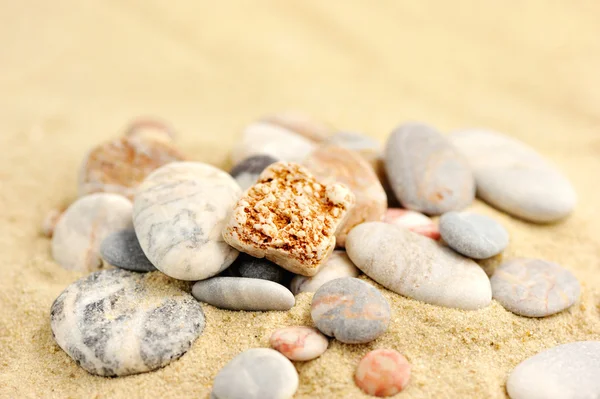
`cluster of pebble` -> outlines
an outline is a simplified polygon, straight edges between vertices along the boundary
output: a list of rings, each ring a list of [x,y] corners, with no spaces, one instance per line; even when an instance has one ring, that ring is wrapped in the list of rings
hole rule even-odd
[[[80,198],[64,211],[53,210],[44,222],[44,232],[52,238],[52,256],[65,269],[93,272],[70,286],[52,303],[51,326],[57,344],[89,373],[105,376],[120,376],[154,370],[185,354],[206,324],[200,303],[237,311],[285,311],[294,307],[296,294],[313,291],[311,314],[314,326],[292,326],[273,331],[269,348],[249,349],[231,360],[214,378],[213,398],[289,398],[295,394],[300,380],[292,361],[311,361],[328,350],[328,336],[350,345],[371,342],[385,333],[391,318],[390,306],[377,288],[358,277],[361,272],[394,293],[435,305],[473,311],[490,305],[492,297],[509,311],[526,317],[545,317],[573,306],[580,296],[580,283],[567,269],[546,260],[519,258],[506,260],[489,276],[475,261],[499,255],[509,244],[509,234],[501,224],[486,216],[465,211],[477,195],[491,205],[521,219],[540,223],[555,222],[567,216],[575,206],[575,194],[569,182],[549,163],[525,144],[495,132],[472,130],[444,136],[430,126],[414,123],[401,125],[390,136],[383,150],[372,138],[356,133],[340,132],[299,113],[283,113],[265,118],[247,127],[233,153],[235,165],[229,174],[208,164],[187,161],[174,145],[172,128],[154,120],[138,120],[131,125],[124,136],[94,148],[84,160],[79,179]],[[560,346],[526,360],[513,371],[506,386],[512,398],[530,398],[529,390],[553,387],[568,395],[572,389],[598,394],[600,342],[583,342]],[[369,395],[390,396],[402,391],[409,381],[411,365],[403,355],[392,349],[378,349],[368,353],[356,366],[355,384]],[[559,368],[546,364],[549,356],[557,363],[576,362],[577,387],[562,375],[563,385],[557,388]],[[166,284],[167,276],[181,281],[177,284]],[[195,281],[190,294],[185,281]],[[440,216],[439,225],[427,216]],[[404,208],[387,208],[398,202]]]

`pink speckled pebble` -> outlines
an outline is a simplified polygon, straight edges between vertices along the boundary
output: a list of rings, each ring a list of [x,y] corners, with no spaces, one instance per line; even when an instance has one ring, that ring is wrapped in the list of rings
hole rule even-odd
[[[438,226],[427,216],[418,212],[399,208],[389,208],[384,217],[384,222],[407,228],[414,232],[433,239],[436,240],[440,238],[440,234]]]
[[[403,390],[409,382],[411,369],[411,365],[404,356],[395,350],[383,349],[377,349],[366,354],[359,363],[355,375],[355,384],[366,393],[373,396],[384,397],[395,395]]]
[[[307,361],[317,358],[325,352],[328,346],[328,339],[316,329],[302,326],[294,326],[279,329],[274,332],[270,339],[270,344],[273,348],[281,353],[291,360],[298,361]]]

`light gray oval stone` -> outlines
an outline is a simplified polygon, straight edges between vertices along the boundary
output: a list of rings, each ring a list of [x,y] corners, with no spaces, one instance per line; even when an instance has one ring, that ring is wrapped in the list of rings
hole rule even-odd
[[[390,307],[387,301],[377,289],[364,281],[351,277],[345,277],[330,281],[320,287],[314,295],[311,306],[311,316],[317,328],[324,334],[335,338],[344,343],[355,344],[370,342],[382,335],[387,330],[391,315]]]
[[[483,270],[475,262],[460,255],[435,241],[401,227],[382,222],[372,222],[359,225],[350,232],[346,249],[350,258],[359,269],[378,283],[399,294],[431,304],[467,310],[475,310],[488,306],[491,302],[491,289],[489,279]]]
[[[403,207],[432,215],[438,215],[449,211],[463,209],[472,203],[475,195],[475,181],[467,160],[451,145],[449,141],[436,130],[424,124],[416,123],[408,123],[400,126],[394,130],[387,142],[384,156],[386,169],[389,181],[393,190]]]
[[[83,368],[90,373],[103,376],[121,376],[149,371],[162,367],[183,355],[202,332],[205,325],[204,315],[200,305],[191,295],[153,275],[135,273],[120,269],[112,269],[93,273],[73,283],[59,295],[51,307],[50,322],[53,335],[58,345]]]
[[[230,175],[210,165],[192,162],[178,162],[166,165],[156,170],[140,185],[134,201],[133,221],[137,237],[144,252],[153,265],[164,273],[174,278],[184,280],[199,280],[212,277],[231,265],[238,255],[238,251],[231,247],[223,240],[221,232],[226,222],[227,215],[234,207],[241,194],[239,186]]]
[[[62,215],[56,225],[52,240],[52,256],[64,269],[80,271],[93,271],[102,268],[102,260],[99,252],[101,244],[106,237],[112,233],[132,226],[132,204],[128,199],[120,195],[109,193],[97,193],[84,196],[75,201]]]
[[[295,305],[295,299],[293,295],[288,289],[281,285],[267,280],[238,277],[215,277],[210,279],[196,282],[192,289],[193,296],[200,301],[204,302],[219,308],[234,310],[256,311],[279,310],[289,310]]]
[[[134,230],[132,229],[125,229],[111,234],[102,243],[100,249],[100,254],[104,261],[113,266],[128,270],[140,272],[147,272],[157,270],[148,259],[144,253],[140,245]]]
[[[569,215],[576,205],[576,193],[567,178],[532,148],[513,138],[487,130],[468,130],[450,134],[449,139],[468,160],[473,170],[477,185],[477,195],[491,205],[510,214],[532,222],[544,223],[557,221]]]
[[[245,351],[234,358],[221,369],[214,380],[210,399],[291,399],[297,390],[299,382],[298,374],[293,364],[282,354],[272,349],[266,348],[254,348]]]
[[[235,179],[243,191],[246,190],[257,182],[259,176],[266,167],[273,163],[278,162],[277,158],[267,155],[254,155],[240,162],[232,169],[230,173]]]
[[[508,233],[504,227],[493,219],[484,215],[467,212],[448,212],[441,216],[439,223],[439,227],[440,233],[445,242],[454,250],[468,257],[475,259],[485,259],[496,255],[503,251],[508,245],[509,241],[509,237]]]
[[[253,278],[272,281],[280,284],[284,284],[289,272],[270,261],[264,258],[256,258],[247,254],[241,253],[234,263],[227,270],[230,276],[236,277]]]
[[[507,383],[507,391],[512,399],[591,399],[600,398],[600,341],[583,341],[565,344],[543,351],[519,364],[510,374]]]
[[[357,277],[360,273],[359,269],[354,265],[347,255],[345,251],[339,250],[335,250],[330,256],[321,270],[316,275],[311,277],[299,275],[297,275],[292,279],[290,287],[293,294],[297,295],[302,292],[315,292],[324,284],[335,279],[345,277]]]
[[[554,263],[539,259],[517,258],[501,264],[495,271],[490,281],[492,286],[493,296],[504,308],[518,315],[530,317],[545,317],[562,311],[573,305],[579,298],[581,289],[579,282],[571,272]]]

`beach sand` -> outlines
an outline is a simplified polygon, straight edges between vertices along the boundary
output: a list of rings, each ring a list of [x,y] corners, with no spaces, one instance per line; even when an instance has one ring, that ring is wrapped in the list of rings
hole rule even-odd
[[[381,289],[392,306],[392,322],[386,334],[368,345],[345,345],[332,340],[329,351],[315,361],[296,364],[301,379],[297,398],[359,398],[365,396],[353,383],[353,372],[360,358],[372,348],[394,348],[406,356],[412,365],[412,378],[401,398],[504,398],[507,374],[521,361],[546,348],[577,340],[600,340],[600,243],[598,237],[600,154],[600,25],[600,5],[589,2],[416,2],[308,1],[291,3],[274,0],[258,2],[159,1],[53,2],[4,2],[0,18],[0,234],[0,398],[208,398],[213,377],[224,364],[247,348],[267,346],[271,331],[286,325],[312,325],[309,313],[311,294],[301,294],[290,312],[230,312],[203,305],[208,327],[184,357],[155,372],[115,379],[92,376],[79,367],[54,343],[49,324],[49,309],[56,295],[82,275],[61,269],[50,257],[50,241],[39,234],[45,212],[75,197],[77,171],[86,149],[119,135],[128,121],[139,115],[157,115],[173,123],[179,134],[177,142],[190,159],[223,166],[242,127],[263,114],[286,109],[302,109],[342,129],[362,131],[383,141],[395,125],[406,120],[423,120],[446,132],[463,127],[480,126],[495,129],[518,138],[538,149],[569,177],[580,196],[576,211],[567,221],[551,226],[534,225],[509,217],[478,201],[472,208],[496,218],[509,230],[512,240],[504,257],[539,257],[559,263],[573,272],[583,284],[581,300],[567,311],[542,319],[521,318],[503,309],[497,302],[482,310],[469,312],[426,305]]]

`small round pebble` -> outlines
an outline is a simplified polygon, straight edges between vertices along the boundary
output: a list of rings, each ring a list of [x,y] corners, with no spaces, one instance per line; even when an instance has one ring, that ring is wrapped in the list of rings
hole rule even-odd
[[[290,273],[285,270],[274,263],[264,258],[256,258],[247,254],[241,253],[234,263],[227,269],[229,275],[235,277],[239,277],[260,279],[272,281],[280,284],[284,283]]]
[[[294,395],[298,388],[299,380],[298,374],[293,364],[282,354],[272,349],[266,348],[254,348],[245,351],[234,358],[221,369],[214,380],[210,399],[291,399]]]
[[[513,399],[593,399],[600,398],[600,341],[581,341],[560,345],[543,351],[521,362],[509,375],[507,383],[507,389],[509,396]]]
[[[312,360],[322,355],[328,349],[328,339],[320,332],[317,329],[303,326],[294,326],[276,330],[271,336],[269,341],[272,348],[278,351],[291,360],[296,361],[305,361]]]
[[[436,240],[440,238],[440,234],[438,226],[432,219],[418,212],[399,208],[391,208],[386,211],[384,218],[384,222],[392,224],[406,228],[416,233]]]
[[[358,365],[355,375],[355,382],[357,386],[369,395],[380,397],[386,397],[395,395],[403,390],[409,382],[411,371],[411,365],[404,356],[395,350],[383,349],[378,349],[370,352],[362,358]]]
[[[390,307],[387,301],[376,288],[357,278],[346,277],[333,280],[325,284],[314,294],[311,307],[311,316],[317,328],[326,335],[333,337],[344,343],[353,344],[364,343],[372,341],[379,337],[387,330],[391,315]]]
[[[268,166],[278,161],[276,158],[268,155],[254,155],[240,162],[234,166],[230,173],[238,183],[242,190],[246,190],[257,182],[258,179],[263,170]]]
[[[493,297],[506,309],[518,315],[530,317],[545,317],[562,311],[570,307],[580,298],[580,283],[572,273],[557,264],[539,259],[516,258],[504,263],[497,268],[491,279]]]
[[[295,299],[293,295],[288,289],[281,285],[267,280],[237,277],[215,277],[210,279],[196,282],[192,289],[192,293],[198,300],[223,309],[253,311],[282,310],[289,310],[295,305]]]
[[[504,227],[493,219],[487,216],[468,212],[447,212],[440,219],[440,234],[449,247],[466,256],[475,259],[485,259],[496,255],[503,251],[508,245],[509,241],[509,237],[508,233]]]
[[[147,272],[157,270],[148,259],[144,253],[140,245],[134,230],[132,229],[126,229],[110,234],[102,243],[100,249],[100,254],[104,261],[113,266],[128,270],[140,272]]]
[[[51,305],[50,322],[53,335],[58,345],[83,368],[90,373],[102,376],[121,376],[150,371],[164,366],[183,355],[204,329],[205,321],[201,306],[192,296],[168,281],[164,274],[141,274],[119,269],[111,269],[93,273],[75,282],[65,289]]]
[[[299,275],[297,275],[291,280],[290,288],[293,294],[297,295],[302,292],[315,292],[324,284],[332,280],[344,277],[357,277],[360,273],[359,269],[354,265],[347,255],[345,251],[339,250],[335,250],[330,256],[321,270],[316,275],[311,277]]]

